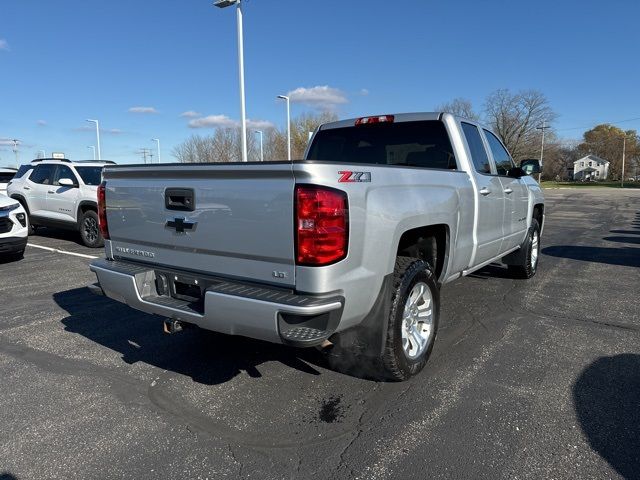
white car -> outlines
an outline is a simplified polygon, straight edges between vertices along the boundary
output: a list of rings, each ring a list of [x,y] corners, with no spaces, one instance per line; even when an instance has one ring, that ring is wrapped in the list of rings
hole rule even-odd
[[[10,198],[3,194],[0,194],[0,258],[4,257],[8,255],[20,258],[22,257],[27,243],[28,235],[28,219],[25,211],[19,202]]]
[[[7,184],[12,180],[15,175],[17,171],[16,169],[8,167],[2,167],[0,170],[0,193],[5,193],[7,189]]]
[[[28,167],[32,170],[25,169],[20,177],[11,181],[7,189],[7,195],[20,202],[26,210],[31,228],[41,226],[68,229],[78,231],[84,244],[89,247],[101,247],[104,243],[98,224],[97,203],[97,188],[101,181],[101,175],[104,165],[114,163],[107,161],[71,161],[67,159],[43,159],[32,161]]]

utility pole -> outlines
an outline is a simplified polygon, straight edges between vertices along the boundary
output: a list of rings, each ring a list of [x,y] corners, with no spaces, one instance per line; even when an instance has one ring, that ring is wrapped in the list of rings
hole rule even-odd
[[[542,126],[535,128],[542,131],[541,149],[540,158],[540,168],[542,172],[543,160],[544,149],[545,133],[546,129],[549,129],[550,127],[546,125],[546,121],[543,120],[543,122]],[[540,173],[538,179],[539,184],[541,181],[541,173]]]
[[[142,148],[139,153],[143,156],[143,160],[146,165],[147,162],[147,156],[151,153],[150,150],[151,149],[143,148]]]
[[[626,143],[626,142],[626,132],[623,138],[623,142],[622,163],[622,170],[621,183],[621,187],[624,188],[624,184],[625,166]]]

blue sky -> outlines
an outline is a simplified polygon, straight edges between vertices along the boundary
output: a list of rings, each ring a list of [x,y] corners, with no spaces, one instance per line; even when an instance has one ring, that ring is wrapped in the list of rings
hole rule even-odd
[[[540,0],[533,2],[510,0],[406,0],[399,2],[372,0],[336,1],[244,0],[247,117],[259,125],[285,123],[285,108],[274,97],[293,91],[292,115],[331,107],[342,117],[409,111],[427,111],[455,97],[469,98],[479,110],[486,95],[497,88],[522,89],[535,88],[545,93],[559,116],[555,126],[562,137],[578,138],[583,131],[579,127],[640,117],[640,65],[638,61],[640,4],[637,0]],[[207,134],[213,125],[237,123],[239,113],[235,8],[216,9],[210,0],[109,1],[85,0],[2,0],[0,15],[0,166],[13,163],[13,154],[5,139],[21,139],[21,160],[33,159],[39,150],[65,152],[70,159],[90,158],[95,136],[85,118],[100,119],[102,156],[124,163],[141,161],[137,149],[154,147],[151,137],[161,138],[163,161],[172,160],[170,149],[193,133]],[[640,120],[621,123],[620,127],[640,129]],[[185,112],[196,112],[190,117],[179,116]]]

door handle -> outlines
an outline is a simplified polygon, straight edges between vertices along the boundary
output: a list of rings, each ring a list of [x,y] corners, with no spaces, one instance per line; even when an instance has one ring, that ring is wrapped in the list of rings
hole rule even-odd
[[[487,187],[483,187],[483,188],[479,190],[479,192],[480,194],[485,196],[490,194],[492,192]]]
[[[56,192],[54,191],[48,191],[48,193],[52,194]]]
[[[504,193],[509,194],[510,194],[514,191],[509,187],[508,186],[505,190],[504,188]]]
[[[30,190],[30,187],[26,186],[23,186],[23,190]]]

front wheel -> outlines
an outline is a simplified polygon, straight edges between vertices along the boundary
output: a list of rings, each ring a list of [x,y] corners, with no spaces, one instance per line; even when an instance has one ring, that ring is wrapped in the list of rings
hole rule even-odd
[[[80,234],[84,245],[90,248],[96,248],[101,247],[105,244],[99,228],[97,213],[89,209],[88,211],[84,212],[81,220],[80,229]]]
[[[407,380],[421,371],[429,358],[436,338],[439,315],[439,291],[431,266],[425,261],[411,257],[397,257],[394,273],[394,284],[392,296],[392,304],[388,319],[387,335],[382,360],[382,376],[387,379],[399,381]]]
[[[518,278],[527,279],[531,278],[535,275],[538,265],[540,250],[540,227],[538,222],[535,218],[531,220],[531,225],[527,233],[527,237],[521,247],[521,254],[517,256],[518,260],[517,263],[509,264],[508,268],[514,277]]]

